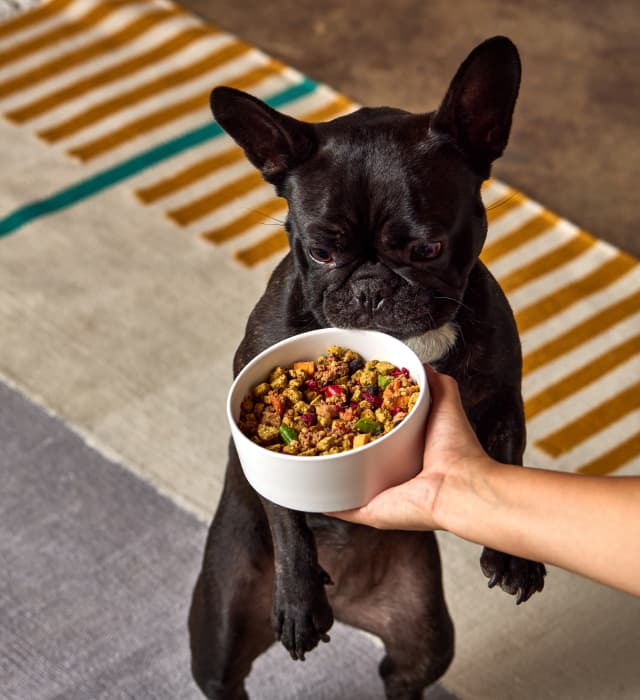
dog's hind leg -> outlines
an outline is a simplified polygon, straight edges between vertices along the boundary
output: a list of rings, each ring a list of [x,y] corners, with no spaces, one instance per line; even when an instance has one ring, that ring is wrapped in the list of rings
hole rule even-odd
[[[230,581],[234,595],[224,595],[216,585],[206,580],[201,572],[195,585],[189,619],[193,677],[205,696],[210,700],[248,700],[244,682],[251,669],[252,662],[273,643],[274,638],[269,619],[269,606],[267,605],[262,616],[259,595],[252,600],[251,587],[240,586],[245,590],[236,589],[236,582]]]
[[[244,681],[251,669],[252,662],[275,641],[270,619],[272,591],[274,578],[272,554],[267,530],[266,537],[261,523],[253,518],[252,509],[234,494],[229,493],[219,508],[209,533],[202,570],[195,585],[189,617],[192,674],[205,696],[211,700],[247,700]]]
[[[377,635],[384,642],[386,654],[380,664],[379,671],[384,683],[387,700],[419,700],[424,689],[443,675],[453,658],[454,640],[453,625],[446,606],[442,588],[440,562],[436,541],[432,532],[411,533],[364,531],[354,538],[355,544],[352,551],[343,555],[343,561],[350,560],[339,572],[335,593],[330,598],[337,619]],[[333,573],[334,567],[328,564],[328,570]],[[357,550],[366,553],[359,558]]]

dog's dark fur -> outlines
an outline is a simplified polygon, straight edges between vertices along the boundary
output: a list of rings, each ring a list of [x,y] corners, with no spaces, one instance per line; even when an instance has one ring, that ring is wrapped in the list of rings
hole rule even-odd
[[[476,48],[458,70],[438,111],[419,115],[392,108],[364,109],[323,124],[306,124],[281,114],[245,93],[221,86],[212,92],[212,110],[219,124],[241,145],[250,161],[289,203],[287,227],[291,249],[272,275],[264,295],[254,309],[234,361],[235,373],[267,346],[296,333],[327,326],[378,329],[406,340],[440,371],[456,376],[468,416],[486,450],[499,461],[520,464],[525,442],[519,342],[513,317],[502,291],[478,258],[488,228],[479,188],[507,144],[520,78],[519,55],[510,40],[497,36]],[[387,653],[380,667],[388,699],[420,698],[422,689],[444,673],[453,656],[453,627],[443,597],[439,556],[433,533],[382,531],[279,507],[258,496],[246,482],[232,444],[223,494],[209,533],[202,571],[195,588],[190,617],[193,674],[208,699],[245,699],[244,680],[254,659],[278,638],[296,660],[326,638],[334,618],[381,636]],[[543,587],[544,566],[485,548],[480,559],[484,574],[521,602]]]

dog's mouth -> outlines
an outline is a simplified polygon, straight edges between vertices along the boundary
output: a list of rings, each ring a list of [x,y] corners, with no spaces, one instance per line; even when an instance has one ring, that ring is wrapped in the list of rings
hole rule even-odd
[[[424,290],[413,290],[409,293],[399,291],[393,295],[382,298],[337,294],[325,297],[323,305],[324,319],[331,326],[338,327],[380,331],[401,339],[417,336],[439,328],[455,318],[461,302],[453,297],[440,295]]]

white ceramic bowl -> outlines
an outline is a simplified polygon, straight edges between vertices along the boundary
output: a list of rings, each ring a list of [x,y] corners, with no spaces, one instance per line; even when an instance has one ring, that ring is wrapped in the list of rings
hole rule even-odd
[[[310,512],[328,512],[358,507],[366,503],[382,490],[412,478],[421,468],[425,423],[430,404],[430,395],[424,368],[418,357],[407,345],[388,335],[374,331],[338,329],[322,329],[294,336],[271,346],[248,363],[233,382],[227,401],[227,414],[234,442],[246,477],[256,491],[272,502],[289,508]],[[242,401],[255,385],[263,381],[275,366],[289,367],[296,361],[314,359],[327,352],[329,345],[338,345],[358,352],[365,360],[374,359],[388,361],[399,367],[406,367],[421,389],[418,402],[405,419],[389,433],[362,447],[331,455],[302,457],[269,451],[248,439],[237,426]]]

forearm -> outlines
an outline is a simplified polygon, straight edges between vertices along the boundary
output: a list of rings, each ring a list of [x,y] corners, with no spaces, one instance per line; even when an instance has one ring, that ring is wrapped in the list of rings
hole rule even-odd
[[[504,465],[487,459],[453,470],[448,474],[438,493],[436,518],[442,527],[466,539],[529,559],[547,562],[640,596],[640,477],[595,477]]]

